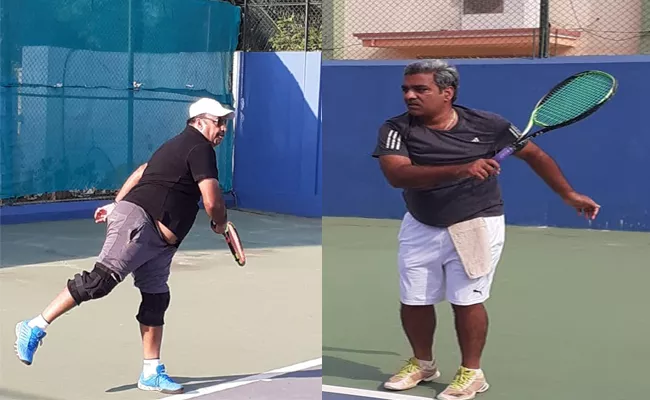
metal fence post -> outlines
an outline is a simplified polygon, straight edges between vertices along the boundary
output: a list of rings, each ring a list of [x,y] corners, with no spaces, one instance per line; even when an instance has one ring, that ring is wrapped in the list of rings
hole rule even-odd
[[[539,58],[547,58],[549,54],[548,52],[549,38],[549,0],[540,0],[540,18],[539,41]]]
[[[242,52],[246,52],[247,41],[248,33],[247,25],[248,17],[248,0],[244,0],[243,4],[244,12],[242,24],[243,25],[242,44]]]
[[[135,88],[134,81],[134,65],[133,42],[133,25],[134,21],[133,14],[133,0],[129,0],[128,5],[128,52],[128,64],[127,68],[128,80],[127,85],[128,83],[127,118],[127,177],[134,171],[133,149],[133,136],[134,102],[134,92]]]
[[[0,156],[2,160],[2,171],[0,171],[0,183],[1,187],[0,192],[2,196],[7,198],[14,195],[14,157],[15,125],[16,121],[14,111],[14,92],[11,88],[13,66],[12,62],[15,52],[10,41],[14,38],[10,36],[11,28],[9,21],[9,5],[5,2],[0,1],[0,82],[8,87],[0,87],[0,92],[2,108],[0,111],[0,136],[2,136],[2,140],[0,140]],[[16,88],[16,94],[20,90]]]
[[[309,10],[310,0],[305,0],[305,28],[304,26],[305,32],[305,52],[309,51],[309,46],[308,42],[309,38]]]

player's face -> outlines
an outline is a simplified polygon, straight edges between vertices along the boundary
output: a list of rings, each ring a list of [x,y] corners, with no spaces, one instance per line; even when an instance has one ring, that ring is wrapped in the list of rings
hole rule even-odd
[[[224,119],[214,119],[211,117],[206,125],[206,129],[205,133],[207,138],[212,142],[213,146],[218,146],[222,141],[225,135],[227,126],[227,121]]]
[[[405,75],[402,87],[405,102],[407,106],[409,113],[414,116],[433,116],[437,115],[445,110],[445,104],[449,102],[453,96],[453,89],[449,88],[441,91],[435,83],[433,74],[429,73]]]

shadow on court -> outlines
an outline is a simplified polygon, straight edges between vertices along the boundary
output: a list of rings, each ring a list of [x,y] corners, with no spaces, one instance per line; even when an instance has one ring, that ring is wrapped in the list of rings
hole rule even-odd
[[[0,245],[0,268],[95,257],[100,253],[104,240],[106,224],[95,224],[91,214],[87,219],[51,222],[45,222],[0,226],[0,234],[2,238]],[[252,250],[270,247],[321,246],[320,230],[320,219],[311,219],[279,215],[271,215],[242,211],[229,210],[229,217],[236,225],[246,249]],[[190,251],[199,251],[226,250],[227,246],[222,238],[214,233],[209,227],[209,220],[204,210],[199,210],[195,224],[179,250]]]
[[[206,377],[182,377],[170,375],[172,379],[178,383],[182,384],[185,388],[186,391],[190,391],[202,388],[233,381],[239,379],[253,376],[256,374],[249,374],[245,375],[220,376]],[[137,384],[133,383],[123,385],[110,388],[105,391],[108,393],[116,393],[133,390],[137,389]]]
[[[396,392],[387,390],[383,387],[384,382],[386,381],[397,371],[385,372],[381,370],[376,366],[371,365],[332,356],[323,356],[323,362],[324,376],[349,380],[371,382],[375,382],[375,387],[368,385],[371,389],[392,393]],[[423,382],[419,386],[431,388],[437,394],[447,386],[445,384],[433,382]],[[362,388],[367,386],[362,384]]]
[[[0,387],[0,400],[60,400],[60,399],[48,396],[36,395],[29,393],[21,391],[5,389]]]
[[[335,376],[357,380],[368,380],[382,382],[391,376],[384,373],[375,366],[331,356],[323,356],[324,375],[329,376]]]
[[[371,350],[357,349],[342,348],[338,347],[323,346],[323,351],[328,352],[342,352],[349,353],[364,354],[387,355],[393,355],[398,356],[399,354],[394,352],[384,351]]]
[[[226,383],[245,378],[249,378],[254,376],[257,374],[248,374],[246,375],[216,376],[210,377],[190,377],[170,376],[178,383],[183,384],[186,392],[188,392],[203,388]],[[273,378],[274,380],[303,378],[318,378],[322,377],[322,370],[304,370],[290,373]],[[128,384],[115,387],[106,390],[107,393],[117,393],[137,389],[137,384]],[[260,371],[257,373],[262,373],[265,371]]]

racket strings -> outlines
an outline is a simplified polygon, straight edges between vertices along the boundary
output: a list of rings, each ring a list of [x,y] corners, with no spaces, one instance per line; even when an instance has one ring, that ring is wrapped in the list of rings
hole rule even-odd
[[[589,111],[607,98],[611,93],[614,83],[611,78],[606,75],[600,74],[587,74],[579,76],[554,90],[550,94],[538,108],[535,115],[535,119],[538,124],[548,126],[558,125],[576,118]]]

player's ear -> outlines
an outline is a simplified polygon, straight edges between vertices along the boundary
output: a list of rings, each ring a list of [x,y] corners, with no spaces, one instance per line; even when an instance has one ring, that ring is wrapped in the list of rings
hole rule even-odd
[[[443,90],[443,97],[445,101],[450,102],[451,102],[454,96],[454,90],[452,87],[448,87]]]
[[[204,133],[206,125],[206,124],[202,119],[198,119],[197,122],[197,129],[202,133]]]

